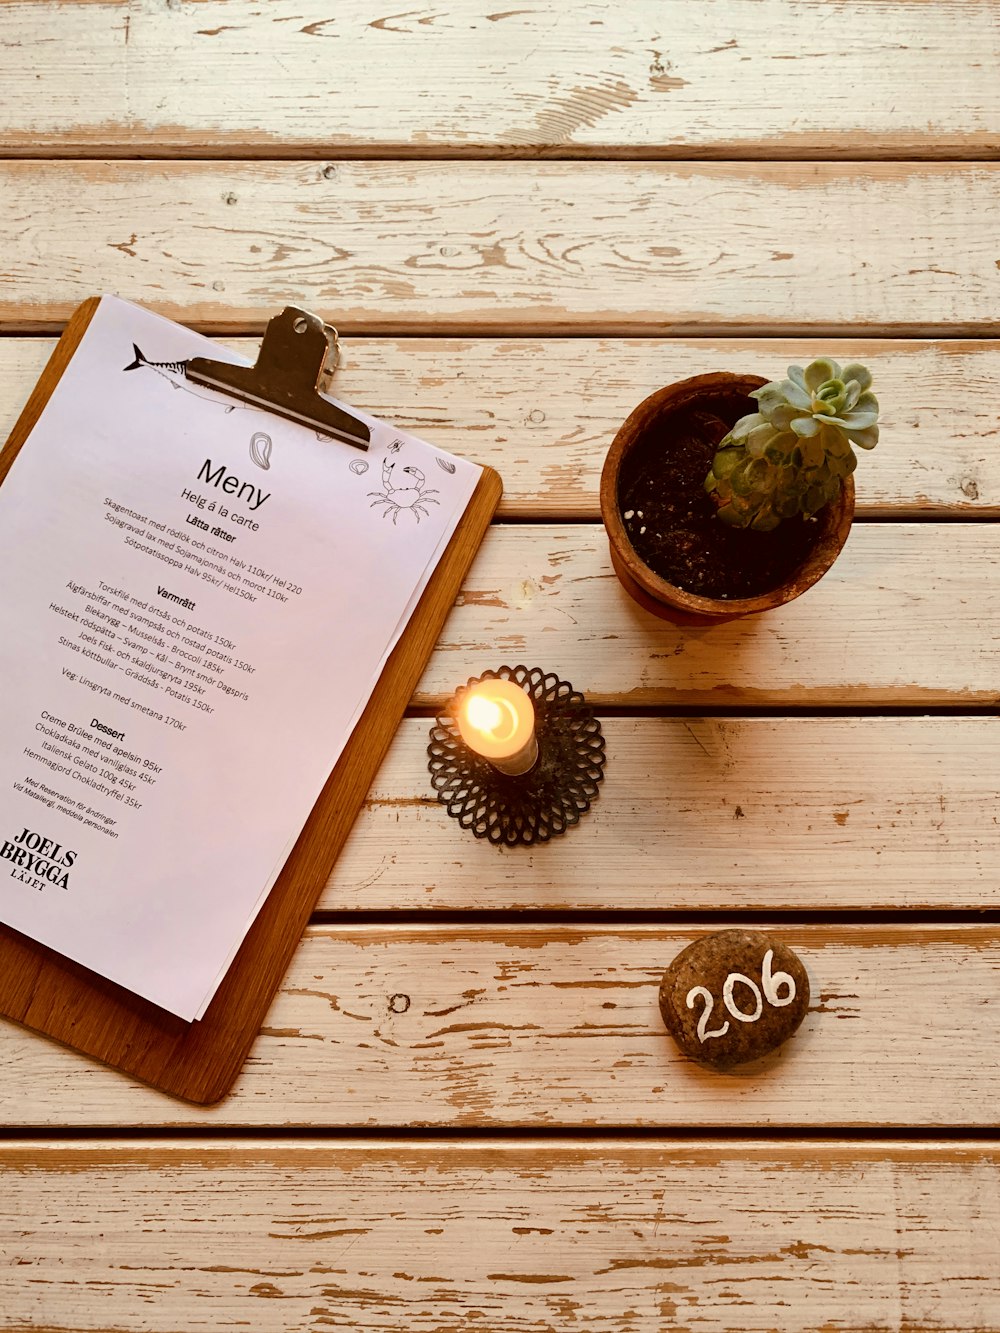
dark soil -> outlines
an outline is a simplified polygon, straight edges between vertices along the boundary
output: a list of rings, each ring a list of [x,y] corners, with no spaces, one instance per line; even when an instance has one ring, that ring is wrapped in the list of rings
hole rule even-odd
[[[804,562],[816,537],[816,520],[789,519],[768,533],[730,527],[717,519],[714,504],[703,488],[717,446],[731,425],[709,413],[694,410],[672,414],[667,425],[657,427],[633,449],[623,464],[619,480],[619,502],[628,538],[639,557],[656,574],[686,592],[721,599],[739,599],[760,595],[784,583]]]

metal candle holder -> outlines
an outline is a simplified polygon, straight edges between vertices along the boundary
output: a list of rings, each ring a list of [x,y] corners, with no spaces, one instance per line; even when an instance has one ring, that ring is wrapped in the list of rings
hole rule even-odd
[[[430,778],[440,801],[461,826],[496,845],[531,845],[548,840],[576,824],[595,798],[604,775],[605,743],[600,724],[587,706],[583,695],[556,675],[534,668],[503,666],[471,680],[451,700],[447,711],[437,716],[428,747]],[[467,689],[487,679],[511,680],[523,688],[533,702],[539,755],[536,763],[526,774],[507,776],[463,742],[455,716]]]

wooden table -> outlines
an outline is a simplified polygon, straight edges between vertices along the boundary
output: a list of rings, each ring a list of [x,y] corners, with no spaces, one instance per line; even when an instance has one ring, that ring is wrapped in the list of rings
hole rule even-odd
[[[234,1094],[212,1110],[184,1106],[8,1023],[0,1025],[0,1329],[587,1331],[1000,1328],[996,1031],[1000,1016],[998,737],[1000,258],[1000,6],[974,0],[713,0],[392,7],[285,0],[10,0],[0,8],[0,431],[4,438],[72,307],[90,293],[109,289],[242,345],[288,300],[317,309],[350,339],[339,394],[504,474],[502,507]],[[845,553],[822,583],[784,610],[708,631],[671,628],[633,606],[611,572],[596,486],[609,440],[632,407],[658,385],[715,368],[775,375],[822,352],[873,366],[884,439],[858,470],[859,516]],[[430,713],[470,674],[521,661],[567,677],[605,718],[608,777],[594,812],[557,844],[503,853],[464,834],[434,801],[424,759]],[[694,937],[733,923],[771,928],[799,952],[812,976],[813,1004],[799,1035],[761,1068],[720,1077],[682,1060],[662,1028],[655,998],[662,969]]]

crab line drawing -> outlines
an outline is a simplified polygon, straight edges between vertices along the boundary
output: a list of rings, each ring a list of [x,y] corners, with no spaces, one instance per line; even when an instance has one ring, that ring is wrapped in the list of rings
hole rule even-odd
[[[399,472],[399,460],[385,458],[382,467],[382,478],[384,490],[367,493],[373,502],[370,508],[384,507],[382,513],[383,518],[391,514],[395,526],[401,512],[410,511],[418,523],[423,516],[429,516],[428,505],[438,505],[439,501],[433,497],[439,493],[436,489],[427,487],[425,474],[414,466],[405,466]]]

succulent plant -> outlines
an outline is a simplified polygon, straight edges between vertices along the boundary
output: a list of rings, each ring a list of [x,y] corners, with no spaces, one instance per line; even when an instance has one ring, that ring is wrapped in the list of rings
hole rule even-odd
[[[855,363],[842,368],[834,360],[817,359],[805,368],[790,366],[786,380],[771,382],[752,393],[759,410],[740,419],[719,445],[704,486],[717,506],[717,518],[731,525],[767,531],[794,515],[811,516],[837,496],[844,478],[854,471],[857,462],[852,445],[871,450],[878,441],[878,401],[869,390],[873,378],[866,368]]]

